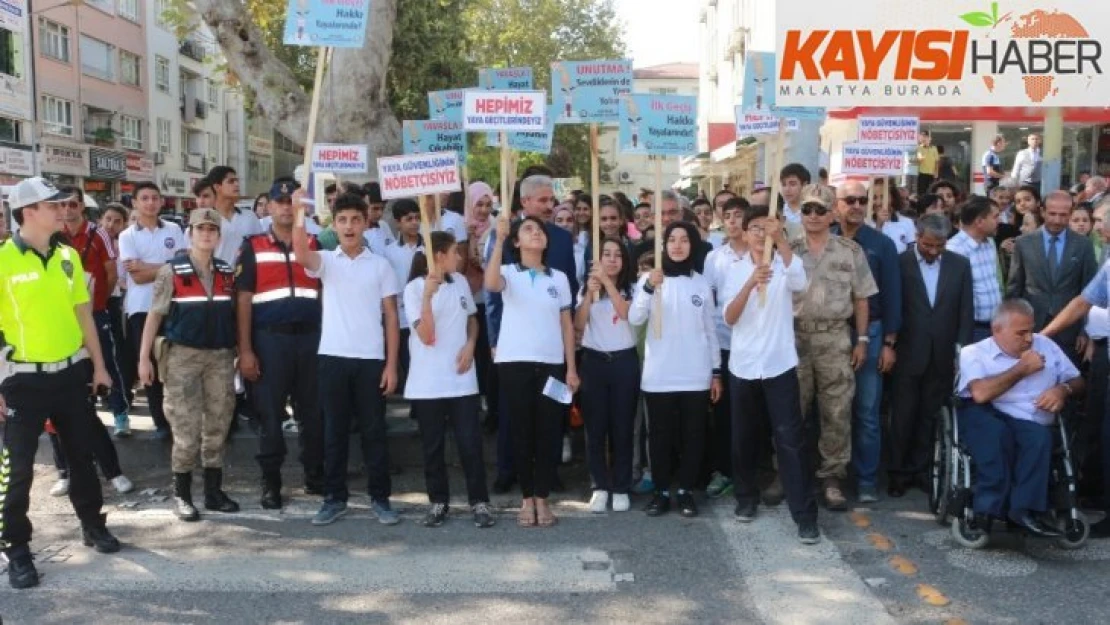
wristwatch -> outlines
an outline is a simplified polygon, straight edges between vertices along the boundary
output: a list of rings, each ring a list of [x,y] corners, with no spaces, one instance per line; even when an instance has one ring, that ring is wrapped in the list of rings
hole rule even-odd
[[[865,335],[861,335],[857,337],[857,342],[862,343],[868,343],[871,341],[870,340],[869,336]]]
[[[888,339],[884,341],[884,345],[893,349],[896,347],[896,340],[892,339]]]

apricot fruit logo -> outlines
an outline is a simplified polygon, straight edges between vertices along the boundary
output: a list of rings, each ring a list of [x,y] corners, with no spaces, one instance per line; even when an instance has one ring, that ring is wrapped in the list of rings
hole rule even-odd
[[[779,72],[779,95],[804,97],[822,92],[869,96],[874,91],[887,95],[958,96],[968,86],[966,80],[977,76],[992,95],[1003,81],[1021,80],[1029,103],[1041,103],[1059,94],[1061,87],[1082,88],[1076,77],[1086,77],[1086,88],[1090,90],[1096,77],[1103,74],[1102,43],[1075,17],[1059,10],[1037,9],[1021,15],[1000,12],[998,2],[992,2],[987,11],[973,11],[954,17],[965,24],[961,28],[893,29],[786,30]]]

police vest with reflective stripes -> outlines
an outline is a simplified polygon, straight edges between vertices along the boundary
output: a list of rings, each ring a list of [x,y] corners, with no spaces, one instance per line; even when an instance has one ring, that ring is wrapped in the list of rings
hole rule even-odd
[[[234,270],[221,260],[213,258],[214,270],[211,296],[207,293],[201,280],[187,255],[182,255],[171,261],[174,278],[172,303],[164,324],[164,337],[172,343],[203,349],[233,348],[236,344],[234,303]]]
[[[252,303],[256,305],[292,299],[319,300],[320,282],[308,276],[303,266],[296,262],[296,255],[291,251],[287,252],[270,234],[251,236],[250,242],[255,255],[256,269],[256,283]],[[309,239],[310,248],[314,250],[320,249],[314,237]]]

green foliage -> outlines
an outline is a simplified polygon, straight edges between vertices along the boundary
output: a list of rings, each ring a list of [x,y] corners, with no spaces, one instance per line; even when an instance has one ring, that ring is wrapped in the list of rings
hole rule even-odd
[[[393,52],[389,73],[387,78],[391,105],[399,119],[426,119],[428,115],[427,92],[473,86],[477,84],[477,66],[466,54],[467,42],[466,24],[456,17],[470,4],[470,0],[399,0],[397,20],[394,27]]]

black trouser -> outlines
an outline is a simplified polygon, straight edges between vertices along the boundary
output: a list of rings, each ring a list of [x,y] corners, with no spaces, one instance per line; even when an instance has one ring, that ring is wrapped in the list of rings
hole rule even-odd
[[[412,414],[418,422],[421,434],[426,485],[430,502],[434,504],[448,504],[450,498],[449,485],[445,457],[445,440],[449,420],[452,425],[457,449],[465,473],[469,505],[489,502],[482,448],[482,436],[479,418],[479,400],[477,394],[464,397],[412,400]]]
[[[739,504],[749,504],[760,496],[757,481],[761,435],[766,421],[770,422],[778,460],[778,469],[792,518],[795,522],[816,521],[817,507],[813,492],[814,475],[808,461],[804,422],[801,410],[797,370],[793,368],[776,377],[760,380],[746,380],[729,375],[732,398],[732,450],[734,481],[734,494]]]
[[[565,381],[565,366],[531,362],[516,362],[499,364],[500,379],[506,402],[505,409],[512,419],[511,428],[513,443],[513,455],[523,498],[548,498],[555,479],[559,445],[563,430],[563,419],[566,411],[564,406],[543,395],[543,389],[549,377],[553,377],[560,381]]]
[[[90,437],[87,442],[87,446],[93,455],[94,460],[106,480],[112,480],[122,474],[117,451],[106,428],[97,415],[95,407],[95,398],[90,397],[87,401],[89,407],[87,413]],[[50,433],[49,438],[52,447],[54,462],[60,478],[69,479],[69,467],[59,435]]]
[[[732,445],[731,424],[732,420],[731,403],[731,392],[729,384],[723,384],[721,395],[717,403],[712,405],[712,423],[710,428],[711,442],[709,449],[711,471],[716,471],[726,477],[731,477],[732,471]],[[727,369],[730,356],[730,350],[721,350],[721,358],[722,368]]]
[[[152,418],[156,428],[169,430],[170,426],[165,416],[163,405],[164,394],[162,381],[158,379],[157,368],[157,361],[152,353],[150,358],[154,374],[154,384],[145,387],[148,403]],[[148,313],[136,313],[127,318],[128,337],[132,343],[132,352],[137,363],[140,357],[143,330]]]
[[[709,390],[699,391],[654,393],[644,392],[648,409],[649,442],[652,476],[657,491],[669,491],[672,479],[673,452],[676,448],[680,450],[680,463],[677,472],[679,489],[692,492],[697,486],[705,444],[705,432],[708,415]]]
[[[125,317],[122,307],[122,297],[109,297],[107,306],[112,334],[117,347],[117,357],[122,384],[121,389],[129,406],[133,401],[133,384],[137,377],[135,357],[137,349],[131,345]]]
[[[917,177],[917,193],[920,198],[927,193],[929,188],[937,178],[931,174],[925,174],[919,173]]]
[[[632,483],[632,466],[636,404],[639,397],[640,370],[637,352],[634,348],[617,352],[607,353],[584,349],[581,366],[582,387],[579,395],[586,434],[587,457],[593,489],[622,494],[629,493]]]
[[[409,342],[411,334],[411,329],[405,328],[400,330],[399,359],[398,376],[396,389],[398,393],[402,394],[406,384],[410,363],[410,355]]]
[[[1087,372],[1088,383],[1086,397],[1086,407],[1084,417],[1079,426],[1073,450],[1080,475],[1080,496],[1091,496],[1105,492],[1106,501],[1110,504],[1110,489],[1105,488],[1110,482],[1104,482],[1103,469],[1101,465],[1101,444],[1104,415],[1106,411],[1108,378],[1110,374],[1110,360],[1108,356],[1106,339],[1098,339],[1094,341],[1094,353]],[[1110,472],[1110,464],[1106,468]]]
[[[119,362],[121,352],[126,351],[118,347],[122,344],[117,341],[112,325],[111,313],[107,310],[93,312],[94,322],[97,328],[103,359],[113,385],[108,396],[107,404],[114,415],[127,414],[129,407],[122,372]]]
[[[385,364],[383,360],[371,360],[319,355],[318,362],[319,397],[324,417],[324,492],[326,500],[346,502],[349,495],[347,484],[347,468],[352,420],[358,421],[361,446],[368,475],[368,492],[373,500],[387,500],[391,494],[391,488],[385,418],[385,399],[380,387],[381,379]]]
[[[476,316],[479,321],[478,325],[479,331],[475,351],[475,363],[479,386],[479,392],[485,398],[489,416],[496,422],[499,411],[500,398],[499,393],[497,368],[493,364],[484,305],[478,304]]]
[[[251,384],[251,395],[260,423],[259,452],[256,458],[264,475],[279,474],[287,452],[282,425],[287,415],[286,410],[287,400],[292,400],[295,419],[299,425],[300,458],[306,477],[316,479],[323,475],[324,440],[324,424],[321,414],[316,355],[320,338],[319,330],[296,334],[275,332],[265,328],[256,328],[252,335],[253,350],[258,360],[261,376]]]
[[[8,411],[5,422],[0,423],[0,473],[7,473],[7,479],[0,480],[0,542],[10,559],[29,553],[28,544],[32,537],[32,525],[28,517],[36,451],[47,418],[51,419],[60,436],[65,456],[69,460],[70,478],[69,498],[81,522],[92,527],[101,525],[102,494],[88,443],[93,437],[88,415],[91,367],[86,360],[57,373],[22,373],[9,376],[0,386]]]
[[[942,370],[933,358],[920,375],[911,375],[899,368],[894,370],[889,433],[890,452],[888,473],[893,480],[905,481],[928,475],[932,460],[934,436],[937,413],[951,394],[954,381],[954,373],[950,365]]]

